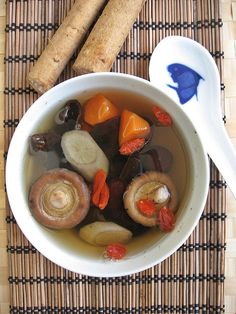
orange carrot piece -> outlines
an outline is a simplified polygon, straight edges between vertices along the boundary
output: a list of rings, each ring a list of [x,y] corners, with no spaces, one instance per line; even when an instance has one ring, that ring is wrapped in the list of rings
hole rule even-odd
[[[136,205],[141,213],[146,216],[148,217],[152,217],[154,213],[155,213],[157,209],[153,200],[147,199],[141,199],[136,202]]]
[[[102,94],[98,94],[89,99],[88,101],[85,105],[84,110],[84,121],[93,126],[99,123],[101,123],[105,121],[115,117],[119,115],[119,111],[117,107],[108,99],[103,95]]]
[[[143,147],[145,143],[145,139],[143,138],[136,138],[136,139],[126,142],[120,147],[119,151],[121,155],[125,155],[127,156],[133,154],[133,153],[138,151]]]
[[[127,110],[124,110],[121,115],[120,127],[119,134],[119,142],[120,146],[126,142],[138,138],[143,138],[147,137],[150,132],[150,126],[148,122],[138,115],[134,113]]]
[[[155,116],[160,123],[165,126],[171,126],[172,124],[172,119],[169,114],[160,108],[156,106],[154,106],[153,105],[152,110]]]

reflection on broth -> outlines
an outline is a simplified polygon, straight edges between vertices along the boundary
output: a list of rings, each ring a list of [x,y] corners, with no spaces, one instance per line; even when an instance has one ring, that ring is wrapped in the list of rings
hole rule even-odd
[[[174,123],[171,127],[162,126],[158,124],[152,112],[153,102],[143,96],[117,90],[105,90],[99,91],[85,92],[77,97],[79,101],[83,106],[86,101],[99,92],[106,97],[119,108],[119,111],[126,110],[133,112],[153,124],[151,141],[142,150],[147,151],[149,147],[153,147],[160,146],[168,151],[171,155],[171,166],[163,165],[167,170],[166,174],[170,177],[176,189],[178,197],[178,209],[185,200],[185,194],[188,184],[188,157],[185,152],[184,144]],[[77,252],[84,257],[88,256],[94,259],[98,259],[98,256],[102,258],[104,247],[98,247],[90,245],[81,239],[78,234],[78,227],[62,230],[45,229],[51,239],[66,250],[73,254],[77,254]],[[25,178],[27,191],[29,191],[33,183],[43,174],[50,169],[58,168],[61,164],[62,157],[61,152],[50,151],[48,152],[40,151],[28,154],[25,164],[26,174]],[[145,232],[138,233],[126,244],[128,257],[138,254],[143,250],[155,245],[158,245],[158,241],[163,237],[164,233],[157,227],[149,228],[145,227]],[[53,112],[34,133],[47,132],[56,127],[53,121],[56,112]],[[142,158],[142,166],[146,171],[155,170],[153,166],[153,160],[147,155]],[[110,171],[112,172],[111,166],[118,169],[122,170],[125,163],[128,157],[124,157],[125,161],[117,159],[117,163],[110,161]],[[106,214],[107,208],[104,211],[104,220],[108,220],[113,215]],[[91,189],[92,184],[90,181],[89,185]],[[164,161],[168,160],[167,156]],[[62,103],[61,107],[65,106]]]

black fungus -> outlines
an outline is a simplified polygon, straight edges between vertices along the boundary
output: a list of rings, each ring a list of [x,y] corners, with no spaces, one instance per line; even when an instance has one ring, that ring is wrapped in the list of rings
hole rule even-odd
[[[125,190],[126,186],[126,185],[122,180],[116,179],[118,180],[112,180],[109,182],[110,196],[109,201],[107,207],[103,210],[104,217],[108,220],[116,223],[131,231],[134,235],[139,235],[143,233],[149,229],[133,221],[129,216],[123,204],[123,194]]]
[[[155,170],[161,172],[168,172],[171,168],[173,161],[173,157],[171,152],[166,148],[162,146],[156,145],[157,146],[152,146],[147,150],[140,153],[139,156],[142,162],[144,170],[145,171]]]
[[[90,134],[96,142],[98,145],[103,151],[109,160],[110,159],[111,159],[118,153],[119,149],[119,132],[120,118],[116,117],[95,125]]]
[[[141,161],[138,155],[131,155],[127,160],[121,172],[119,177],[120,179],[128,184],[134,177],[143,173],[143,166]]]

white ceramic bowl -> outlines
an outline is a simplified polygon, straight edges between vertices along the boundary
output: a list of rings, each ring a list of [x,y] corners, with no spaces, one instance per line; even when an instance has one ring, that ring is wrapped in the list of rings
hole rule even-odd
[[[190,120],[178,105],[149,82],[140,78],[124,74],[110,73],[98,73],[85,75],[68,80],[58,85],[40,97],[30,108],[21,120],[13,136],[9,149],[6,168],[6,181],[8,197],[12,211],[19,226],[29,241],[46,257],[60,266],[75,272],[93,276],[113,277],[131,274],[145,269],[161,262],[178,249],[189,236],[198,222],[205,204],[209,185],[209,174],[208,159],[200,140]],[[136,249],[124,259],[116,262],[105,262],[101,252],[101,248],[93,248],[77,239],[75,234],[68,237],[63,232],[50,230],[39,224],[32,215],[28,205],[28,189],[26,185],[29,136],[39,129],[46,117],[56,111],[67,100],[76,97],[85,92],[106,89],[129,91],[147,97],[164,108],[173,117],[174,123],[181,135],[189,159],[188,180],[188,186],[185,197],[180,206],[177,217],[176,227],[172,232],[156,239],[152,238],[136,243]]]

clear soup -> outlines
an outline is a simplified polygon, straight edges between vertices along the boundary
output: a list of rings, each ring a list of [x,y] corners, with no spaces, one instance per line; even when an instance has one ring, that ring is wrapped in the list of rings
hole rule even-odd
[[[173,157],[171,169],[167,173],[171,178],[176,188],[178,195],[178,204],[177,217],[181,210],[181,206],[185,201],[186,193],[188,186],[189,160],[186,152],[185,145],[174,122],[171,127],[155,126],[152,139],[151,144],[159,145],[167,148]],[[138,94],[131,93],[118,90],[97,90],[95,91],[85,92],[77,97],[77,98],[82,105],[90,98],[99,92],[105,96],[121,109],[126,109],[134,112],[142,117],[146,117],[152,121],[155,121],[151,108],[154,104],[151,100]],[[50,239],[57,245],[70,252],[70,254],[84,256],[84,258],[90,258],[95,259],[102,258],[104,249],[103,247],[95,247],[85,242],[79,238],[77,228],[66,230],[55,230],[44,227],[40,225],[48,235]],[[28,195],[29,190],[34,181],[48,169],[56,168],[60,165],[56,154],[53,152],[42,153],[44,152],[33,155],[29,153],[25,161],[25,177],[26,195]],[[141,254],[150,247],[157,245],[160,240],[165,234],[155,227],[150,229],[144,234],[133,237],[131,241],[127,244],[127,259],[134,255]],[[35,133],[47,132],[55,126],[54,119],[55,113],[66,104],[62,103],[60,107],[58,108],[47,117],[42,124],[35,129]]]

